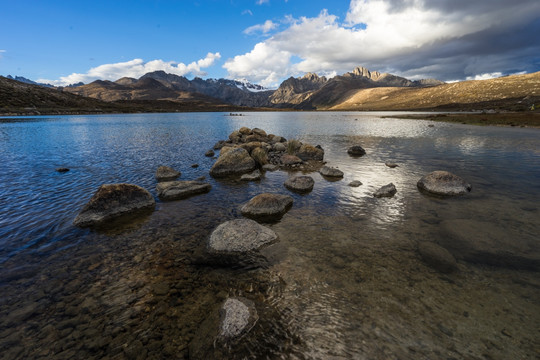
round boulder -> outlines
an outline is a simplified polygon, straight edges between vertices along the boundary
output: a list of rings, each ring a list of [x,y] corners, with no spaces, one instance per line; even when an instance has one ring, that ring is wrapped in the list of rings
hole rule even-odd
[[[208,192],[211,188],[211,184],[197,181],[169,181],[167,182],[161,182],[157,184],[156,189],[159,197],[163,200],[176,200],[186,198],[190,196]]]
[[[458,176],[446,171],[435,171],[423,177],[418,181],[417,186],[419,189],[435,195],[450,196],[461,195],[471,191],[471,185],[467,183],[461,178]]]
[[[163,181],[168,181],[177,179],[181,174],[180,172],[170,167],[166,166],[159,166],[157,170],[156,171],[155,177],[158,182]]]
[[[155,201],[152,195],[145,189],[137,185],[120,183],[122,184],[105,184],[100,187],[84,207],[73,222],[75,226],[84,227],[101,225],[111,220],[140,211],[153,209],[155,205]]]
[[[294,176],[286,180],[284,184],[285,187],[290,190],[295,192],[304,193],[308,192],[312,190],[314,186],[314,181],[312,177],[308,176]]]
[[[324,151],[322,148],[313,146],[309,144],[303,144],[298,151],[297,156],[304,161],[313,160],[322,161],[324,157]]]
[[[383,197],[392,197],[397,193],[397,189],[393,183],[390,183],[390,184],[383,186],[374,193],[373,196],[378,198]]]
[[[326,177],[341,178],[344,176],[344,173],[338,169],[327,166],[323,166],[319,171],[320,174]]]
[[[347,150],[347,153],[352,156],[362,156],[366,154],[366,151],[359,145],[354,145]]]
[[[241,208],[242,215],[246,217],[263,221],[272,221],[280,219],[291,207],[293,203],[293,199],[291,196],[278,194],[264,193],[254,197]]]
[[[210,170],[210,174],[214,177],[222,177],[230,175],[239,175],[253,171],[256,167],[256,163],[246,150],[241,148],[234,148],[223,153],[223,148],[219,158]]]
[[[457,270],[457,263],[455,258],[449,251],[442,247],[432,242],[423,241],[418,244],[418,252],[425,263],[442,273],[450,273]]]

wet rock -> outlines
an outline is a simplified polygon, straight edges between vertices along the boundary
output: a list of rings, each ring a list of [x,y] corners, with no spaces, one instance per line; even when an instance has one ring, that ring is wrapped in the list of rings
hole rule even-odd
[[[176,200],[186,198],[193,195],[205,193],[211,190],[211,184],[197,181],[169,181],[167,182],[161,182],[157,184],[156,188],[159,198],[163,200]]]
[[[362,156],[366,154],[366,151],[359,145],[354,145],[347,150],[347,153],[352,156]]]
[[[284,184],[285,187],[290,190],[295,192],[304,193],[308,192],[312,190],[314,186],[314,181],[312,177],[308,176],[294,176],[286,180]]]
[[[279,166],[272,164],[266,164],[262,166],[262,169],[265,171],[275,171],[279,169]]]
[[[351,182],[348,185],[348,186],[353,187],[358,187],[362,185],[362,182],[358,180],[355,180]]]
[[[303,144],[298,151],[297,156],[304,161],[313,160],[322,161],[324,157],[324,151],[322,148],[313,146],[309,144]]]
[[[57,168],[54,170],[60,173],[64,173],[70,171],[70,169],[68,168],[62,167],[58,167],[60,168]]]
[[[254,141],[250,142],[240,145],[240,147],[245,149],[246,150],[251,154],[254,149],[259,148],[262,146],[262,143],[258,141]]]
[[[224,177],[230,175],[239,175],[253,171],[256,167],[256,163],[246,150],[241,148],[234,148],[223,153],[223,148],[219,158],[210,170],[210,174],[214,177]]]
[[[457,263],[455,258],[449,251],[442,247],[432,242],[423,241],[418,243],[418,252],[425,263],[442,273],[450,273],[457,270]]]
[[[398,164],[389,162],[385,162],[385,166],[386,166],[390,168],[394,168],[398,167]]]
[[[224,340],[226,342],[237,341],[251,330],[258,320],[258,315],[254,304],[252,301],[242,297],[238,297],[236,298],[228,298],[223,304],[220,309],[220,315],[219,338]]]
[[[344,175],[344,173],[338,169],[327,166],[323,166],[319,171],[320,174],[324,176],[329,177],[342,178]]]
[[[383,186],[374,193],[373,196],[378,198],[383,197],[392,197],[396,194],[397,190],[394,184],[392,183]]]
[[[440,225],[441,235],[437,242],[449,251],[458,259],[462,259],[469,262],[520,269],[540,271],[540,250],[537,244],[537,237],[513,230],[493,222],[485,222],[469,219],[443,220]]]
[[[291,196],[278,194],[264,193],[254,197],[241,208],[242,215],[246,217],[263,221],[272,221],[280,219],[292,206],[293,202],[293,198]]]
[[[435,195],[451,196],[456,195],[461,195],[471,191],[471,185],[467,183],[461,178],[458,176],[446,171],[435,171],[423,177],[418,181],[417,186],[419,189]]]
[[[302,164],[303,162],[300,158],[294,155],[286,154],[285,154],[281,156],[281,163],[286,166],[289,166],[297,164]]]
[[[258,166],[263,166],[269,163],[267,152],[264,148],[259,147],[254,149],[253,149],[251,153],[251,156],[255,161]]]
[[[200,166],[197,164],[192,164],[191,167],[193,168],[197,168]]]
[[[105,184],[100,187],[74,220],[74,225],[82,227],[101,225],[109,221],[128,214],[132,214],[139,211],[153,209],[155,205],[155,201],[152,195],[145,189],[136,185],[130,184]]]
[[[240,180],[245,181],[256,181],[261,179],[261,172],[258,170],[256,170],[249,174],[245,174],[241,176]]]
[[[209,238],[207,245],[207,250],[210,255],[214,255],[213,259],[215,262],[230,265],[252,263],[257,261],[257,252],[263,247],[277,241],[278,237],[274,231],[249,219],[235,219],[224,223],[218,226],[212,233]]]
[[[213,150],[219,150],[224,147],[227,143],[227,142],[223,140],[219,140],[213,147]],[[213,155],[208,155],[211,156],[215,156]],[[208,151],[207,152],[208,154]]]
[[[207,157],[213,157],[215,154],[214,150],[211,149],[207,151],[206,150],[205,155]],[[223,146],[222,144],[221,147],[219,148],[220,150]],[[214,148],[215,150],[215,145]]]
[[[250,129],[246,127],[241,127],[238,131],[240,134],[244,135],[248,135],[252,134],[252,133],[251,129]]]
[[[163,181],[169,181],[177,179],[181,174],[180,172],[170,167],[166,166],[159,166],[157,170],[156,171],[155,177],[158,182]]]

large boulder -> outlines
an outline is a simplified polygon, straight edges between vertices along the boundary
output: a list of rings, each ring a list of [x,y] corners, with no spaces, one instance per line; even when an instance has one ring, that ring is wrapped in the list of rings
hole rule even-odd
[[[241,148],[234,148],[223,153],[224,147],[220,155],[220,156],[210,170],[210,174],[214,177],[223,177],[231,175],[239,175],[253,171],[256,167],[256,163],[246,150]]]
[[[226,342],[234,342],[240,339],[251,330],[258,320],[258,315],[254,304],[251,300],[241,297],[237,297],[235,298],[228,298],[222,305],[220,309],[220,321],[218,338]]]
[[[181,174],[180,172],[170,167],[166,166],[159,166],[157,170],[156,171],[155,177],[158,182],[163,181],[168,181],[177,179]]]
[[[80,227],[97,226],[122,216],[132,214],[140,211],[153,209],[155,205],[155,201],[152,195],[146,190],[139,186],[131,184],[119,183],[121,184],[105,184],[100,187],[74,220],[73,224]]]
[[[167,182],[161,182],[157,184],[156,189],[159,197],[163,200],[176,200],[186,198],[190,196],[208,192],[211,188],[211,184],[197,181],[169,181]]]
[[[351,147],[347,150],[347,151],[349,155],[357,157],[365,155],[366,153],[365,149],[364,149],[359,145],[355,145]]]
[[[263,221],[272,221],[280,219],[291,207],[293,203],[293,199],[291,196],[278,194],[264,193],[254,197],[241,208],[241,213],[246,217]]]
[[[301,193],[305,193],[309,192],[313,189],[314,185],[314,181],[312,177],[308,176],[293,176],[285,181],[284,186],[288,189],[295,192]]]
[[[222,265],[234,267],[257,267],[266,264],[267,260],[259,251],[264,247],[278,241],[278,236],[274,231],[252,220],[243,218],[228,221],[218,226],[211,234],[208,240],[206,250],[208,254],[207,262],[216,265]]]
[[[455,257],[469,262],[521,269],[526,269],[540,271],[540,247],[536,236],[523,232],[517,231],[503,225],[492,222],[486,222],[469,219],[444,220],[440,224],[441,235],[437,242],[452,253]]]
[[[432,242],[423,241],[418,243],[418,252],[424,262],[433,268],[437,270],[442,273],[450,273],[457,270],[457,263],[455,257],[446,249]]]
[[[423,177],[418,181],[417,186],[419,189],[431,194],[447,196],[461,195],[471,191],[471,185],[467,183],[461,178],[458,176],[446,171],[435,171]]]
[[[338,169],[327,166],[323,166],[319,171],[320,174],[326,177],[335,178],[342,178],[344,175],[344,173]]]
[[[296,155],[297,156],[304,161],[313,160],[322,161],[324,157],[324,151],[322,148],[313,146],[309,144],[302,144]]]
[[[393,183],[390,183],[378,189],[373,195],[373,196],[378,198],[385,197],[392,197],[397,193],[397,189]]]

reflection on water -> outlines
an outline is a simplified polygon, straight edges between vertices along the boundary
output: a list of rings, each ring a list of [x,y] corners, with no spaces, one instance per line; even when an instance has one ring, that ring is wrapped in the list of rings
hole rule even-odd
[[[0,358],[189,358],[205,336],[203,325],[228,296],[244,296],[255,302],[261,319],[242,343],[228,350],[210,348],[208,357],[225,358],[342,359],[535,358],[540,352],[540,282],[529,264],[538,267],[540,222],[539,212],[540,194],[540,131],[533,129],[478,127],[408,120],[382,119],[375,113],[248,113],[239,118],[213,113],[41,117],[0,119],[0,158],[4,160],[0,180]],[[345,173],[343,180],[331,183],[315,172],[315,189],[307,195],[292,194],[282,185],[292,173],[268,171],[260,182],[216,181],[207,175],[214,160],[205,157],[203,152],[241,126],[258,127],[272,133],[321,145],[325,150],[325,160]],[[280,236],[280,242],[263,250],[271,264],[268,268],[246,271],[208,267],[197,260],[206,238],[221,222],[240,217],[240,206],[261,192],[285,193],[294,197],[294,205],[279,223],[268,225]],[[160,165],[169,165],[181,171],[184,180],[205,176],[212,185],[210,193],[175,202],[158,203],[152,216],[105,231],[80,230],[71,225],[74,216],[102,183],[129,182],[143,186],[155,194],[154,170]],[[437,169],[445,169],[464,177],[474,188],[469,195],[454,199],[431,198],[418,192],[415,184],[422,175]],[[459,272],[443,276],[423,263],[415,250],[419,241],[433,241],[447,246],[458,259]],[[393,198],[373,198],[374,191],[392,181],[399,191]],[[368,154],[357,159],[346,155],[347,148],[360,143]],[[364,184],[354,189],[346,184],[357,179]],[[54,171],[57,166],[71,168],[66,174]],[[385,167],[384,162],[397,162],[397,168]],[[469,235],[460,230],[472,228]]]

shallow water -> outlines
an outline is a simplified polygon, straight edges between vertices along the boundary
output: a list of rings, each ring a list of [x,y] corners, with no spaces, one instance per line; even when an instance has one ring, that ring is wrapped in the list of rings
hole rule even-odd
[[[0,344],[0,358],[189,358],[188,345],[202,337],[201,324],[228,296],[243,295],[255,301],[261,319],[241,344],[230,350],[215,349],[210,355],[217,358],[402,359],[464,358],[479,359],[534,358],[540,356],[540,283],[537,272],[521,260],[540,254],[540,131],[536,129],[484,127],[382,118],[376,113],[278,113],[247,113],[238,117],[220,113],[34,117],[0,120],[0,158],[4,161],[0,179]],[[292,209],[277,223],[267,225],[279,234],[280,242],[263,250],[271,263],[266,269],[251,270],[214,268],[196,263],[197,253],[212,230],[223,221],[241,217],[239,207],[259,192],[289,193],[282,185],[289,175],[287,171],[268,172],[260,182],[217,181],[207,175],[214,160],[203,155],[214,143],[242,126],[262,128],[271,133],[323,146],[327,163],[346,173],[342,181],[330,182],[314,172],[315,189],[307,195],[290,194],[295,199]],[[154,173],[158,165],[168,165],[182,172],[181,180],[206,176],[213,187],[210,193],[175,202],[159,202],[152,215],[102,232],[74,228],[71,222],[96,189],[103,183],[129,182],[143,186],[156,195]],[[465,178],[474,188],[469,195],[452,199],[431,198],[420,193],[415,184],[421,176],[442,168]],[[509,254],[509,261],[462,253],[449,236],[461,228],[470,228],[474,239],[489,235]],[[434,241],[448,247],[459,260],[459,272],[444,276],[423,263],[415,250],[419,241]],[[378,199],[371,196],[376,189],[393,181],[399,191],[392,199]],[[368,153],[359,159],[347,156],[346,149],[360,143]],[[346,185],[354,179],[364,184],[356,189]],[[66,174],[54,171],[57,166],[71,168]],[[398,168],[385,167],[384,162],[397,162]]]

